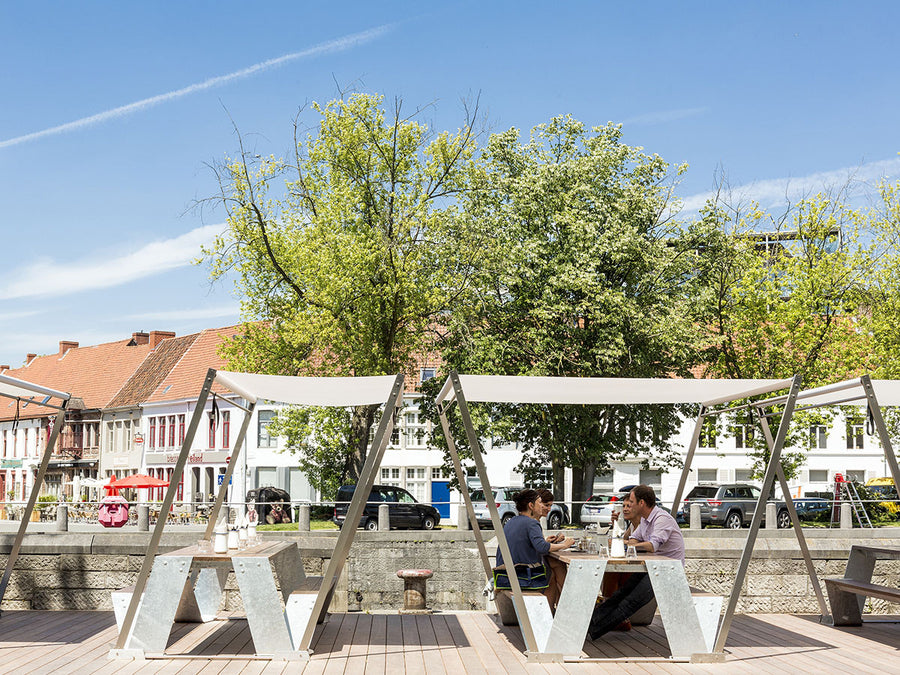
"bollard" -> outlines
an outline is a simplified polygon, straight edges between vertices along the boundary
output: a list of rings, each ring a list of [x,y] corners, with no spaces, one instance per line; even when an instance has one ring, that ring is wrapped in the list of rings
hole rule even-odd
[[[57,508],[56,526],[56,530],[60,532],[64,532],[68,531],[68,508],[66,504],[59,504]]]
[[[840,529],[852,529],[853,525],[851,510],[851,505],[848,503],[842,503],[840,513]]]
[[[770,530],[777,529],[777,521],[776,504],[772,503],[766,503],[765,520],[765,529]]]
[[[149,531],[149,504],[137,504],[137,526],[139,531]]]
[[[701,517],[701,508],[699,503],[690,503],[690,523],[689,528],[698,530],[702,528]]]
[[[309,504],[300,504],[298,510],[298,531],[306,532],[310,531],[310,514],[311,510]]]
[[[390,527],[389,506],[386,504],[380,504],[378,508],[378,531],[389,531]]]
[[[460,504],[458,508],[458,521],[457,528],[460,530],[466,530],[470,529],[470,525],[468,515],[468,511],[465,504]]]

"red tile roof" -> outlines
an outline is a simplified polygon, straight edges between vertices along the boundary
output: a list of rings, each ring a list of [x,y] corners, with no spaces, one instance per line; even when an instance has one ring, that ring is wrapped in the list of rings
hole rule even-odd
[[[160,342],[157,346],[138,368],[112,400],[107,407],[112,408],[137,405],[141,404],[156,391],[159,385],[169,374],[200,335],[200,332],[181,337],[166,339]]]
[[[68,393],[83,400],[86,409],[97,409],[106,407],[151,352],[150,344],[134,344],[134,339],[128,339],[93,346],[69,348],[65,353],[34,357],[28,364],[20,368],[6,371],[6,375]],[[20,418],[44,416],[49,415],[49,409],[38,406],[20,409]],[[0,420],[9,420],[15,417],[15,403],[5,404],[0,401]]]
[[[149,403],[194,398],[199,394],[209,368],[227,369],[227,363],[217,352],[226,339],[240,334],[241,326],[231,326],[226,328],[207,329],[198,334],[195,340],[174,367],[145,401]],[[229,391],[215,384],[212,391],[221,394]]]

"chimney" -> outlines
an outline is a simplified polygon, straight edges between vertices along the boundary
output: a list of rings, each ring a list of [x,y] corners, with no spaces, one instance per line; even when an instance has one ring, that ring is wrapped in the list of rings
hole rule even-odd
[[[134,345],[143,345],[148,344],[149,340],[149,334],[145,332],[134,332],[132,335],[132,341]]]
[[[175,337],[175,332],[163,331],[151,331],[149,335],[149,344],[152,349],[156,347],[159,343],[166,339]]]
[[[69,341],[59,341],[59,355],[61,356],[65,354],[68,350],[79,347],[79,342]]]
[[[27,354],[26,355],[26,359],[25,364],[27,365],[31,363],[33,359],[37,356],[35,353],[29,353]]]
[[[10,370],[10,366],[8,365],[0,365],[0,372],[5,372],[9,370]]]

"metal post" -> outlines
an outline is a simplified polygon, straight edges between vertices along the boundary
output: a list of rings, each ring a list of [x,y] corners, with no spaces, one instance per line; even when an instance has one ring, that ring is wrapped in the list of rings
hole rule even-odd
[[[8,556],[3,576],[0,582],[0,604],[1,604],[19,552],[29,520],[35,504],[49,464],[50,457],[57,442],[58,437],[65,423],[65,416],[68,400],[64,400],[56,415],[54,425],[43,456],[24,512],[15,537],[12,548]]]
[[[871,414],[883,448],[885,457],[893,479],[896,491],[900,491],[900,471],[887,428],[882,415],[880,406],[878,401],[869,375],[865,375],[860,378],[868,403],[868,408]]]
[[[825,599],[801,524],[791,495],[784,472],[779,462],[776,468],[777,474],[782,490],[787,510],[800,547],[811,583],[819,605],[821,616],[820,622],[829,622],[831,616],[829,607]],[[765,439],[770,450],[774,445],[770,428],[766,417],[761,417],[760,420]]]
[[[362,515],[375,479],[375,474],[380,465],[394,427],[394,416],[402,405],[404,375],[398,374],[385,406],[384,411],[368,453],[337,541],[325,571],[322,582],[306,626],[297,648],[301,651],[308,651],[312,641],[319,616],[323,614],[332,596],[339,575],[346,561]]]
[[[696,448],[698,447],[700,435],[705,418],[706,408],[701,404],[699,411],[683,468],[670,512],[673,517],[676,516],[684,491],[692,463]]]
[[[243,445],[247,430],[249,426],[256,403],[252,402],[245,410],[245,415],[234,444],[232,448],[231,458],[228,463],[223,479],[222,484],[219,489],[215,503],[210,513],[204,536],[204,540],[210,540],[213,534],[218,515],[226,497],[229,484],[240,454],[240,450]],[[205,401],[202,407],[205,408]]]
[[[487,507],[490,514],[495,535],[505,564],[510,572],[507,576],[510,582],[514,604],[527,651],[538,654],[539,649],[527,610],[519,581],[512,566],[514,562],[500,519],[487,474],[478,437],[473,425],[457,371],[451,371],[450,376],[455,393],[455,397],[482,487],[485,493]],[[480,530],[476,529],[476,539],[481,537]]]
[[[131,631],[140,601],[152,568],[166,521],[168,512],[173,503],[194,438],[208,398],[209,393],[215,379],[216,370],[210,367],[202,386],[175,466],[163,502],[160,507],[160,515],[156,524],[136,581],[134,589],[114,648],[120,650],[124,649]]]
[[[468,490],[467,477],[462,467],[454,440],[451,434],[447,416],[448,408],[444,408],[439,411],[440,421],[457,477],[460,484],[460,490],[462,494],[465,511],[474,533],[476,543],[485,572],[486,578],[492,578],[492,567],[489,560],[483,538],[480,534],[480,529],[471,499]]]
[[[776,471],[787,434],[802,379],[800,375],[795,375],[788,395],[785,401],[777,436],[771,450],[770,458],[759,497],[739,564],[736,576],[726,611],[712,652],[723,653],[724,648],[750,561],[762,518],[764,505],[773,487]]]

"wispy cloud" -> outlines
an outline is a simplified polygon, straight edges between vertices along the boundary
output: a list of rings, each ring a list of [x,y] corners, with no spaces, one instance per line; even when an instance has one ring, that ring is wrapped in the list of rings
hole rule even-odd
[[[392,28],[392,24],[386,24],[374,28],[315,45],[307,49],[277,57],[228,74],[211,78],[202,82],[115,108],[87,117],[32,133],[0,141],[0,148],[13,146],[46,137],[79,130],[110,120],[133,114],[151,107],[240,79],[245,78],[296,60],[343,51],[364,44],[384,35]]]
[[[110,317],[108,321],[118,321],[122,319],[144,321],[174,322],[178,321],[230,317],[237,317],[240,313],[240,306],[236,304],[212,307],[154,312],[137,313],[123,317]]]
[[[623,120],[622,125],[653,125],[666,123],[704,114],[710,109],[707,107],[677,109],[647,113]]]
[[[21,319],[35,316],[44,313],[40,310],[24,310],[22,311],[6,312],[0,313],[0,322],[17,321]]]
[[[764,208],[769,208],[783,204],[789,199],[795,201],[812,194],[850,182],[850,197],[860,197],[871,193],[874,184],[883,178],[900,175],[900,157],[835,170],[815,173],[806,176],[769,179],[750,183],[729,188],[729,198],[735,201],[756,201]],[[715,192],[709,191],[688,196],[684,199],[682,213],[697,212],[707,201],[715,196]]]
[[[45,258],[11,272],[5,282],[0,281],[0,299],[6,300],[10,299],[70,294],[91,290],[114,287],[190,264],[200,254],[201,246],[211,244],[215,236],[225,228],[223,224],[202,226],[175,238],[148,244],[137,250],[117,257],[105,257],[101,254],[81,261],[65,262]]]

